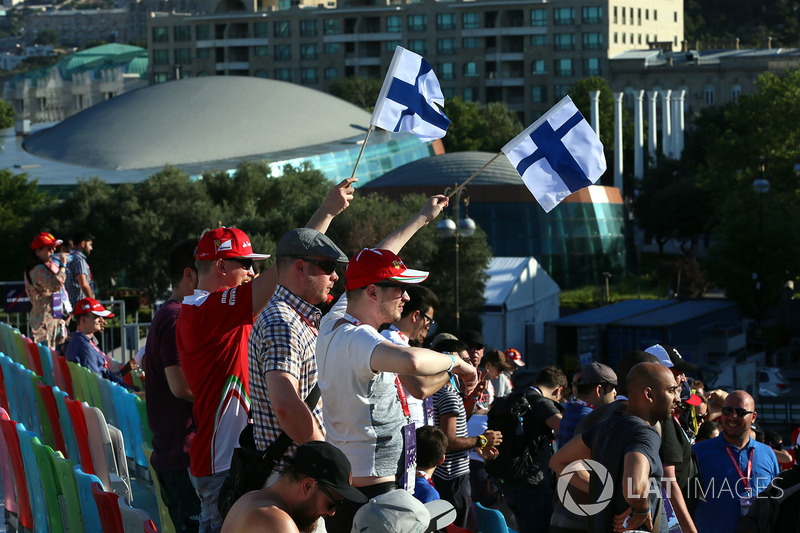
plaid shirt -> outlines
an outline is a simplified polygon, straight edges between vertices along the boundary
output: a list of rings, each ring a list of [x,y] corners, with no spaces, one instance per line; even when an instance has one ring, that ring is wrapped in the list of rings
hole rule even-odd
[[[321,311],[290,292],[279,284],[271,299],[254,324],[249,341],[249,363],[251,407],[250,414],[253,420],[255,441],[258,448],[263,451],[283,432],[271,405],[269,393],[266,383],[266,374],[270,371],[285,372],[297,379],[300,398],[305,399],[317,382],[317,365],[315,354]],[[312,411],[318,427],[323,431],[322,399]],[[288,455],[293,457],[295,445],[289,447]],[[282,463],[276,470],[282,470]]]
[[[77,276],[80,274],[86,274],[88,284],[94,289],[91,271],[85,254],[79,250],[72,249],[68,257],[66,268],[66,276],[65,287],[69,297],[70,303],[74,309],[78,301],[88,296],[83,291],[78,283]]]

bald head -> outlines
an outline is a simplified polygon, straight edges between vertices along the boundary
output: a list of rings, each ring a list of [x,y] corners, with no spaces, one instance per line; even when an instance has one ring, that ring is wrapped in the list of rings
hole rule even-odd
[[[636,365],[643,362],[658,363],[658,358],[653,355],[643,351],[637,350],[633,350],[622,356],[617,365],[616,373],[619,378],[617,389],[618,394],[626,396],[628,395],[626,379],[632,368]]]
[[[740,407],[751,411],[755,409],[754,399],[752,397],[749,393],[743,390],[738,390],[729,394],[725,399],[723,406],[732,407]]]
[[[644,362],[634,365],[627,377],[627,385],[629,400],[629,411],[651,424],[669,417],[673,408],[679,403],[679,387],[671,371],[659,363]]]
[[[633,395],[640,393],[646,388],[652,388],[661,384],[671,383],[674,379],[670,370],[658,363],[648,362],[642,362],[635,365],[631,368],[626,381],[629,392]]]

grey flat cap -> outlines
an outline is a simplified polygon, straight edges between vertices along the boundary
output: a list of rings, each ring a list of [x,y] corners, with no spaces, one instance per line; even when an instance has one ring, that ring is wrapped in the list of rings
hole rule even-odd
[[[295,256],[300,257],[308,257],[315,256],[328,258],[337,262],[346,263],[349,261],[347,257],[336,245],[332,240],[322,233],[316,230],[308,228],[297,228],[289,231],[281,238],[277,245],[276,254],[277,257]]]

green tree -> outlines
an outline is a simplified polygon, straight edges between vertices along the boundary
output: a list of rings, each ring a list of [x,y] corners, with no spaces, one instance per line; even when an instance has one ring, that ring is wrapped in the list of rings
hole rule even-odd
[[[38,191],[37,180],[31,179],[26,173],[16,174],[7,169],[1,169],[0,174],[0,234],[4,235],[9,245],[4,251],[4,261],[0,262],[0,274],[4,280],[20,280],[29,245],[34,235],[39,232],[50,230],[49,226],[42,226],[35,230],[28,226],[33,213],[37,208],[50,205],[51,199],[46,195]]]
[[[352,76],[350,77],[338,78],[331,83],[329,91],[332,95],[349,102],[370,112],[372,112],[380,92],[384,80],[375,78],[365,78],[358,76]]]
[[[4,129],[9,128],[14,126],[14,122],[16,115],[13,105],[0,99],[0,129]]]
[[[51,45],[55,46],[59,44],[59,35],[56,31],[52,30],[44,30],[39,32],[35,40],[35,43],[43,45]]]
[[[451,121],[447,134],[442,141],[447,152],[475,151],[499,152],[504,145],[522,131],[523,127],[516,113],[512,111],[503,103],[495,102],[485,105],[475,102],[466,102],[458,97],[445,101],[444,112]]]

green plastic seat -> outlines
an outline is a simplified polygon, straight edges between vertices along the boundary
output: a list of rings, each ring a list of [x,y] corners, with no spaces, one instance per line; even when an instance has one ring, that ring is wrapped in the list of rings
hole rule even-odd
[[[153,449],[145,445],[142,446],[148,465],[148,466],[154,486],[157,499],[158,508],[161,524],[161,528],[158,530],[162,533],[176,533],[174,525],[172,521],[167,507],[162,498],[161,486],[155,471],[152,466],[151,459]]]
[[[139,413],[140,424],[145,446],[152,447],[152,443],[153,435],[148,422],[146,407],[146,403],[137,396],[135,399],[135,403]]]
[[[38,387],[38,383],[45,383],[38,375],[30,373],[29,375],[32,382],[36,404],[38,410],[40,423],[42,430],[42,442],[51,448],[55,448],[55,444],[53,431],[49,414],[46,408],[45,404]]]
[[[62,513],[67,515],[66,523],[68,527],[69,533],[85,533],[77,485],[74,473],[74,467],[75,463],[56,454],[53,459],[56,473],[62,493],[62,496],[60,500]]]
[[[98,381],[105,378],[90,371],[85,369],[85,378],[87,383],[90,399],[88,402],[92,407],[96,407],[102,410],[103,406],[102,398]]]
[[[32,445],[35,458],[38,466],[41,483],[43,489],[47,515],[51,533],[64,533],[64,519],[61,508],[59,504],[59,497],[62,493],[55,469],[54,458],[56,453],[50,446],[39,444],[33,441]]]
[[[86,400],[86,395],[84,389],[84,381],[82,377],[81,368],[76,362],[67,361],[67,363],[73,387],[74,399],[82,402]]]

